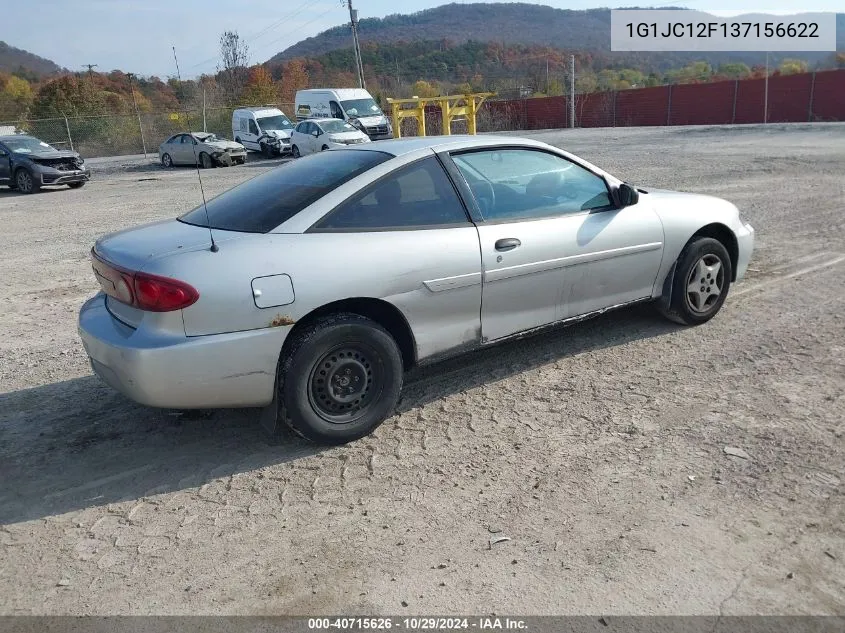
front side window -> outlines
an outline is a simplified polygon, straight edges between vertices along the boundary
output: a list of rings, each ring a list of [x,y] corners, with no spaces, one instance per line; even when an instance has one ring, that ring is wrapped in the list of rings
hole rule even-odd
[[[181,138],[181,142],[184,144],[192,144],[192,137],[189,135],[183,135]]]
[[[430,157],[403,167],[369,186],[342,204],[314,226],[315,230],[382,230],[394,228],[430,227],[469,223],[466,212],[443,168],[435,157]]]
[[[258,133],[258,129],[256,124],[254,120],[250,119],[248,123],[249,127],[249,133],[257,135]]]
[[[373,167],[390,159],[392,155],[376,151],[339,150],[321,152],[280,166],[239,185],[208,201],[207,210],[201,205],[178,219],[188,224],[216,229],[266,234],[339,186]]]
[[[495,149],[453,155],[452,159],[467,181],[478,203],[485,221],[494,221],[532,219],[610,208],[612,204],[607,186],[603,178],[576,164],[556,155],[538,150],[520,149]]]

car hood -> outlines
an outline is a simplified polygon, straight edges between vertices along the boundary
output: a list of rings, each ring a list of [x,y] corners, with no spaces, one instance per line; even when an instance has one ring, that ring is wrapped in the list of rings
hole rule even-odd
[[[641,195],[640,200],[648,200],[660,216],[665,219],[672,215],[681,214],[707,214],[716,216],[724,214],[728,217],[738,217],[738,209],[734,204],[724,199],[709,195],[658,189],[643,188],[639,190],[648,192]]]
[[[290,130],[264,130],[266,135],[280,139],[290,138]]]
[[[223,140],[219,140],[210,142],[206,141],[204,144],[214,148],[221,149],[243,149],[243,145],[239,143],[233,141]]]
[[[371,115],[373,116],[368,116],[352,117],[357,118],[360,122],[366,126],[377,125],[385,123],[387,119],[385,115]]]
[[[58,150],[56,151],[49,151],[26,153],[12,153],[16,157],[24,157],[34,159],[79,159],[80,155],[76,152],[65,150]]]
[[[94,249],[97,254],[111,263],[133,270],[141,270],[151,261],[179,252],[187,252],[211,247],[209,230],[205,227],[201,227],[170,219],[134,227],[104,236],[96,241]],[[238,237],[242,234],[214,229],[214,238],[217,243]]]
[[[357,139],[363,137],[368,138],[364,133],[358,130],[349,131],[333,133],[329,133],[328,135],[330,139]]]

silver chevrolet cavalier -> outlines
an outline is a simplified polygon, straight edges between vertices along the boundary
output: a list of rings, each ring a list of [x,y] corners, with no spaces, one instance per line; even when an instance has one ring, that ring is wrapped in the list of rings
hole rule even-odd
[[[329,150],[273,169],[224,193],[178,218],[126,230],[100,238],[91,251],[93,270],[102,291],[83,305],[78,329],[94,370],[105,382],[141,404],[169,408],[263,407],[262,420],[283,421],[304,437],[327,443],[342,443],[367,435],[395,410],[406,369],[636,302],[654,302],[661,314],[684,325],[698,325],[710,320],[724,304],[730,286],[746,274],[755,234],[730,202],[709,196],[637,188],[562,150],[534,140],[484,135],[398,139]]]

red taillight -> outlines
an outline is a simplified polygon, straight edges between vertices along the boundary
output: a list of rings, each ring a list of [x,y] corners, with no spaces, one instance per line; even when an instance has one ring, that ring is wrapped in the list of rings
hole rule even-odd
[[[199,294],[194,288],[183,282],[167,278],[136,272],[134,282],[135,294],[135,303],[140,309],[158,312],[174,311],[188,307],[198,300]]]
[[[107,262],[96,255],[92,249],[92,267],[103,290],[106,294],[121,302],[147,311],[162,312],[174,311],[188,307],[198,300],[199,294],[192,286],[180,281],[155,275],[127,270]]]

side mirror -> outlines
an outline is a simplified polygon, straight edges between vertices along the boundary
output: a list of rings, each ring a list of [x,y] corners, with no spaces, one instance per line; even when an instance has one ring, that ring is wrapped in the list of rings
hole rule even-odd
[[[622,183],[617,190],[617,199],[618,197],[619,208],[623,208],[637,204],[639,197],[638,191],[632,186],[627,183]]]
[[[320,131],[319,130],[315,130],[312,132],[313,136],[318,137],[320,135]]]
[[[8,154],[4,151],[6,150],[0,149],[0,157],[6,157]]]

